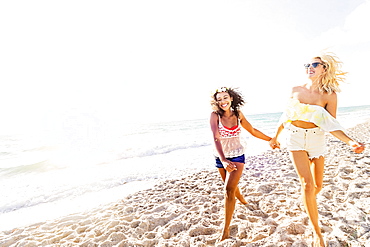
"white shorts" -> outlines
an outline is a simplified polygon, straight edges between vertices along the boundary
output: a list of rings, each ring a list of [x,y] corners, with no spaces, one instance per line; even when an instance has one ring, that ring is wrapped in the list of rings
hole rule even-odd
[[[291,124],[285,127],[287,131],[286,140],[287,149],[290,151],[305,151],[308,153],[309,159],[318,158],[325,155],[326,151],[325,132],[318,127],[317,128],[305,129],[297,127]]]

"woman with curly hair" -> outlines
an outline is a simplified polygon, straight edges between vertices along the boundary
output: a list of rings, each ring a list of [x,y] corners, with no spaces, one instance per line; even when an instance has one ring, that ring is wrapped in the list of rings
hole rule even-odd
[[[280,144],[277,139],[282,130],[285,128],[287,135],[286,145],[295,168],[300,180],[304,206],[314,231],[314,246],[325,246],[318,220],[318,213],[316,196],[321,190],[323,185],[324,163],[324,155],[326,151],[325,132],[329,132],[335,137],[351,146],[354,152],[359,153],[364,150],[364,145],[353,140],[344,133],[342,128],[336,119],[337,103],[337,96],[336,92],[339,92],[339,83],[344,81],[345,72],[341,71],[341,61],[333,54],[329,53],[325,53],[321,55],[314,57],[310,63],[305,65],[305,69],[309,80],[305,84],[293,87],[288,105],[280,120],[278,129],[275,136],[270,142],[271,148],[280,148]]]
[[[240,138],[241,128],[242,127],[248,131],[251,135],[270,142],[271,138],[253,127],[247,120],[239,108],[244,105],[244,100],[241,94],[233,88],[222,87],[213,94],[212,100],[213,112],[211,113],[210,122],[212,132],[215,145],[216,166],[225,184],[225,215],[223,232],[220,241],[229,238],[229,228],[235,207],[236,198],[244,205],[248,204],[241,193],[238,187],[238,183],[243,171],[245,160],[243,143]]]

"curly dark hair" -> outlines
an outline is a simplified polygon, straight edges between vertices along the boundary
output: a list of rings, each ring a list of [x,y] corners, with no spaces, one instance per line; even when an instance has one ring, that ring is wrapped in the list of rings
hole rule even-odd
[[[231,104],[231,108],[238,119],[239,117],[239,111],[240,107],[244,105],[245,102],[243,97],[237,88],[236,88],[221,87],[221,88],[216,90],[216,92],[212,95],[211,104],[212,108],[216,114],[217,113],[220,117],[221,116],[223,115],[225,111],[220,108],[216,98],[217,94],[221,92],[225,92],[229,94],[233,99],[232,103]]]

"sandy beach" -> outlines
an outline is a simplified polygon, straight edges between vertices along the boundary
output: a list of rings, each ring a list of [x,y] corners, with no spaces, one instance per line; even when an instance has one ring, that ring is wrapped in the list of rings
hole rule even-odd
[[[71,215],[55,220],[39,223],[26,227],[0,232],[0,246],[152,246],[267,246],[312,246],[312,230],[310,226],[300,198],[301,194],[299,181],[286,150],[267,151],[264,155],[248,157],[239,186],[250,205],[248,208],[237,202],[231,226],[231,238],[220,243],[216,243],[221,233],[223,218],[223,184],[216,169],[193,174],[183,178],[161,182],[150,189],[133,194],[115,203],[86,212]],[[370,121],[347,131],[349,135],[359,141],[366,143],[367,148],[364,153],[358,154],[353,153],[348,146],[330,135],[327,138],[328,152],[325,171],[324,188],[318,196],[320,223],[326,243],[330,247],[349,246],[370,246],[370,154],[369,150],[370,132]]]

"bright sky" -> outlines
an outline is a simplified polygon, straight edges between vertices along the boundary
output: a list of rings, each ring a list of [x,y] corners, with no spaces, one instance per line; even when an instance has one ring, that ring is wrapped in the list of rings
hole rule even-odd
[[[368,62],[370,55],[370,1],[362,0],[315,0],[307,1],[285,0],[247,0],[241,1],[195,0],[75,1],[0,1],[0,64],[2,131],[39,128],[55,124],[65,125],[73,116],[82,114],[108,122],[154,122],[174,120],[208,118],[211,110],[209,103],[211,92],[221,86],[240,87],[248,103],[244,108],[245,114],[282,111],[290,86],[306,81],[303,64],[309,61],[316,51],[328,48],[339,56],[344,63],[344,69],[350,72],[347,80],[349,84],[342,87],[343,91],[339,96],[339,106],[370,105],[369,91]]]

